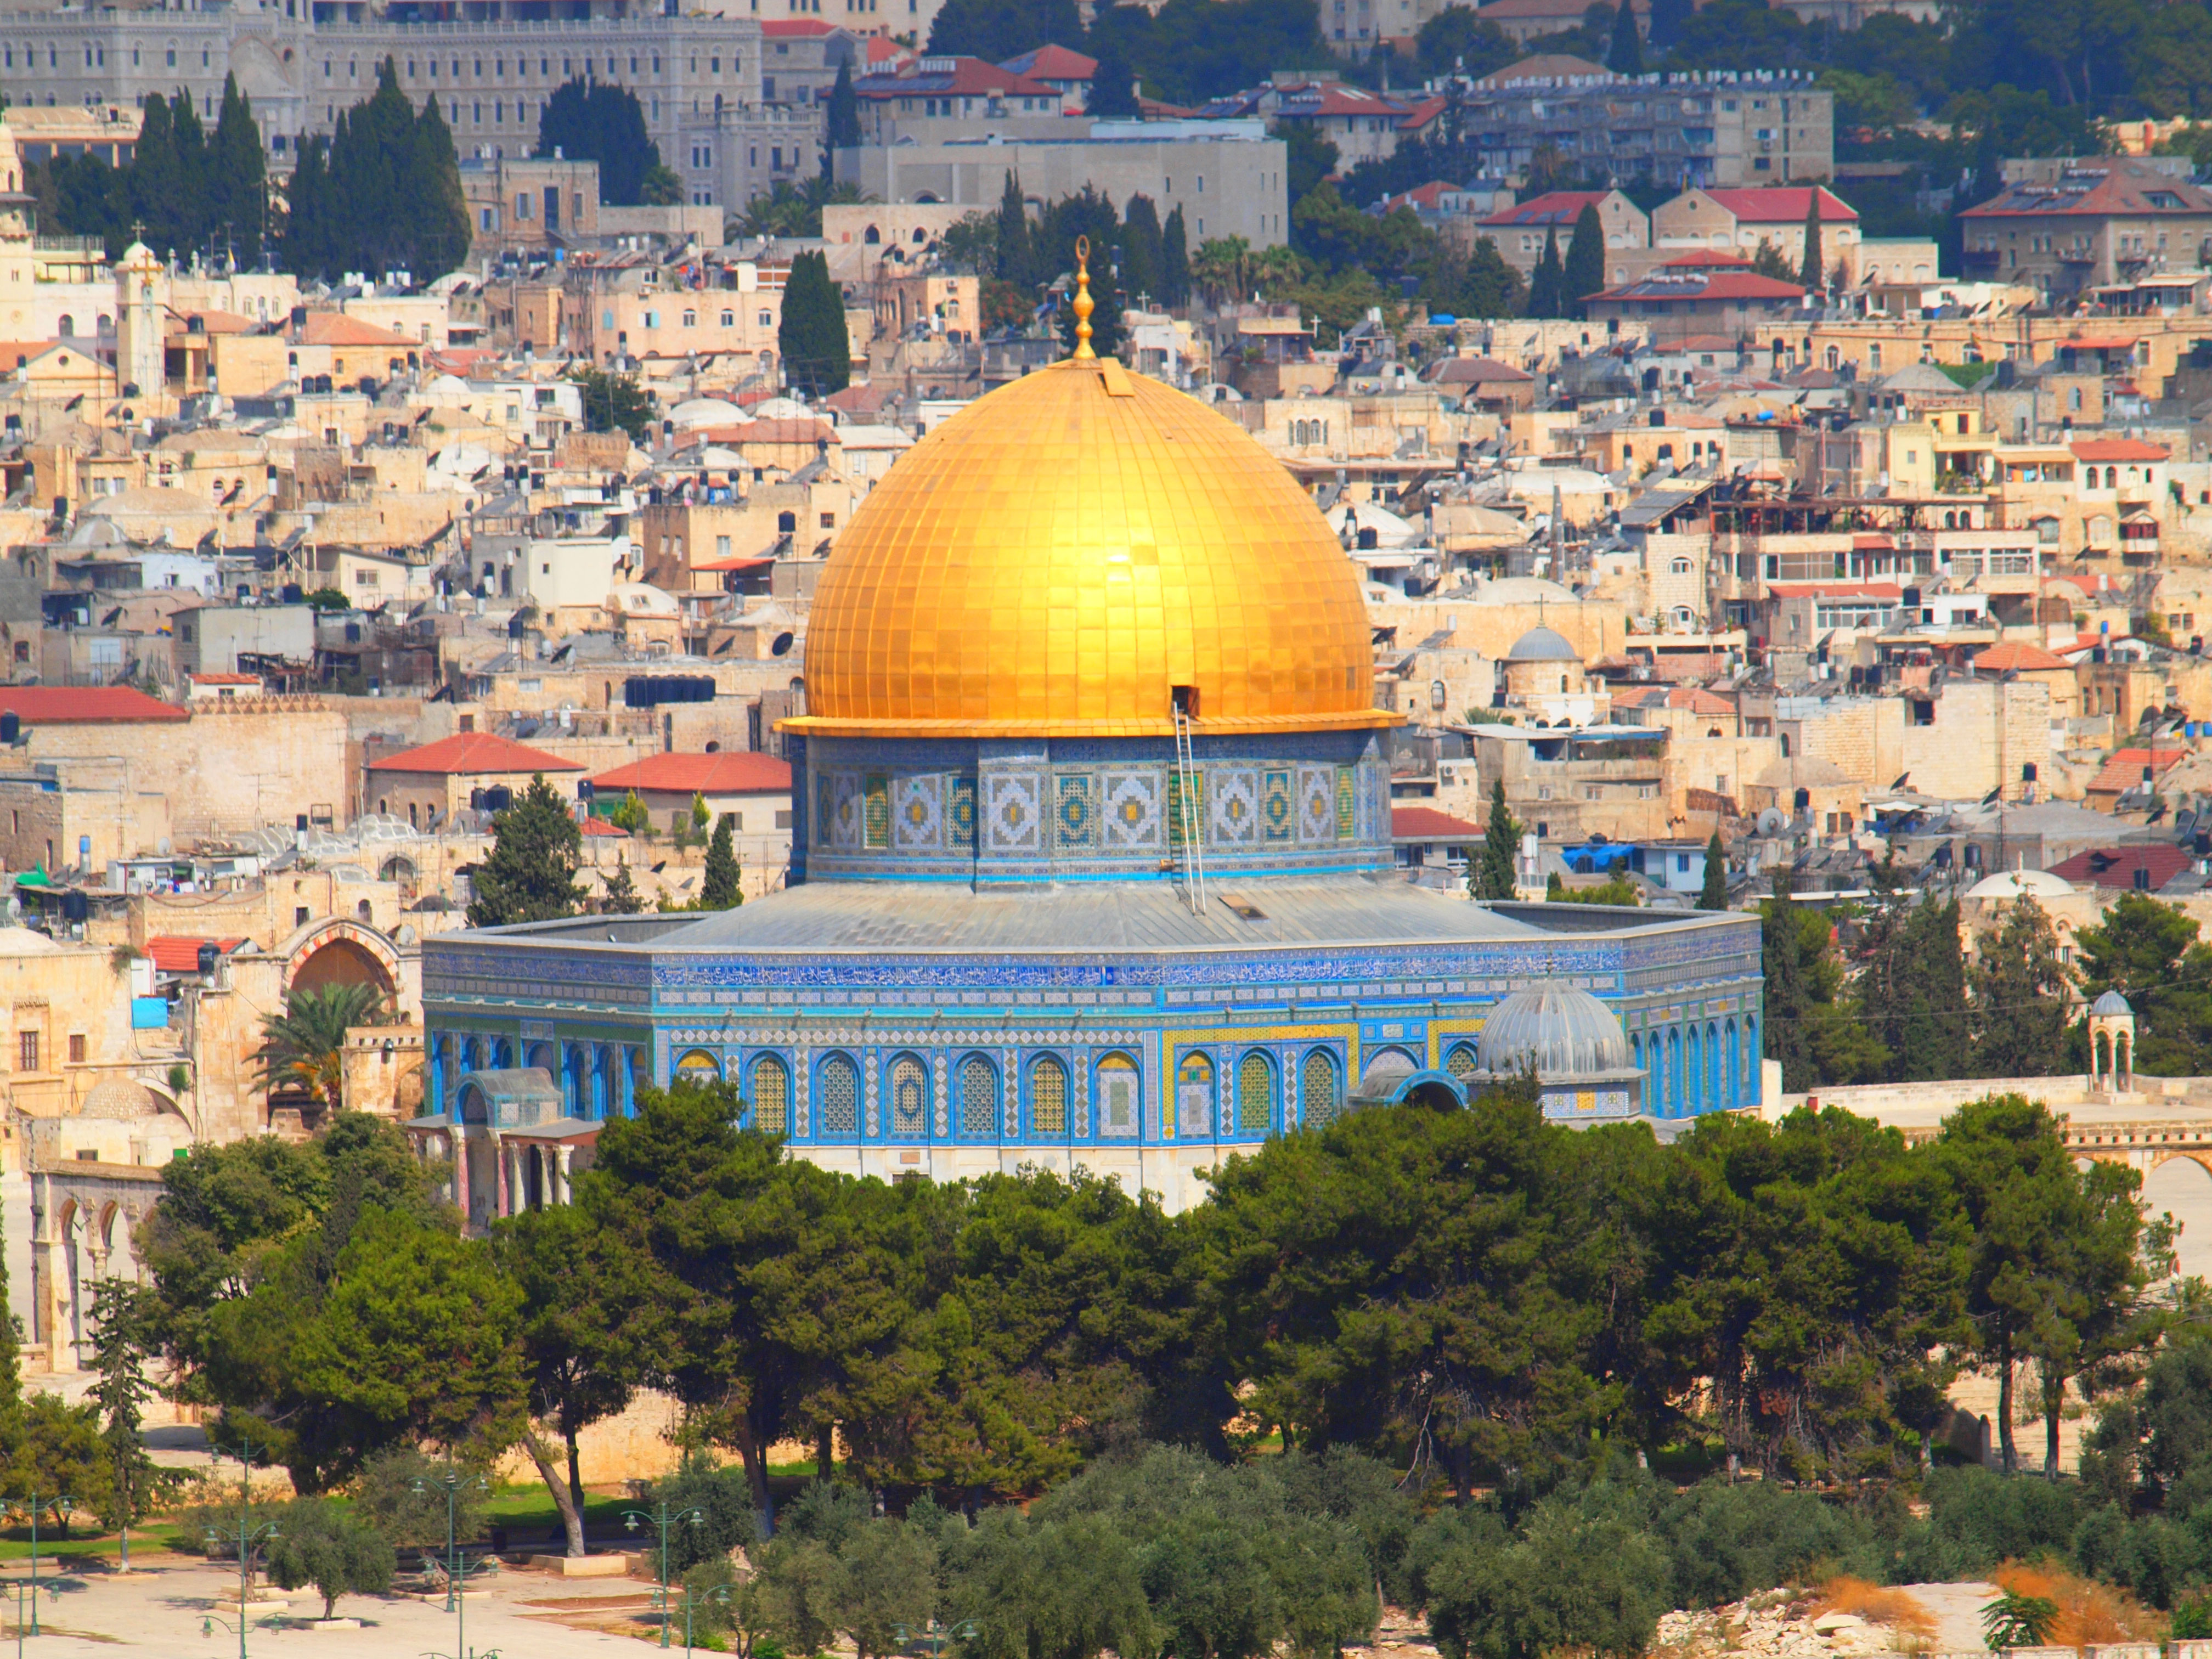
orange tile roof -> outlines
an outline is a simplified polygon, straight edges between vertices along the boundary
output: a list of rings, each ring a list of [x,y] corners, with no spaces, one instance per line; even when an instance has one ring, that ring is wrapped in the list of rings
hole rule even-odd
[[[712,753],[666,753],[651,756],[592,779],[594,791],[635,790],[711,794],[788,793],[793,784],[790,763],[766,754],[746,751]]]
[[[628,838],[629,832],[614,824],[605,818],[593,816],[586,817],[580,826],[580,833],[586,836]]]
[[[128,687],[36,687],[0,686],[0,713],[14,713],[27,726],[186,720],[191,717],[186,710]]]
[[[202,945],[213,944],[221,953],[228,954],[250,941],[242,937],[213,938],[200,936],[153,936],[145,940],[144,954],[152,960],[157,971],[170,973],[195,973],[198,971],[198,952]]]
[[[2186,757],[2188,750],[2179,749],[2125,748],[2113,753],[2084,792],[2118,793],[2140,787],[2144,769],[2148,767],[2154,777]]]
[[[454,775],[483,774],[526,774],[537,772],[582,772],[582,764],[495,734],[477,732],[455,734],[371,763],[368,770]]]
[[[1456,839],[1480,839],[1483,833],[1479,825],[1437,809],[1423,806],[1393,806],[1391,813],[1393,838],[1397,840]]]
[[[2085,461],[2108,462],[2155,462],[2170,459],[2170,452],[2165,446],[2130,439],[2078,441],[2069,447],[2075,457]]]
[[[295,333],[300,343],[331,346],[360,347],[392,346],[404,348],[419,347],[422,342],[372,325],[341,313],[309,312]]]
[[[2023,642],[2008,642],[1993,646],[1972,659],[1977,673],[2035,671],[2065,670],[2070,666],[2063,659],[2040,647]]]
[[[1783,186],[1717,189],[1709,189],[1704,192],[1743,223],[1802,224],[1807,216],[1813,189]],[[1823,224],[1856,223],[1859,216],[1853,208],[1824,187],[1817,187],[1820,202],[1820,220]]]

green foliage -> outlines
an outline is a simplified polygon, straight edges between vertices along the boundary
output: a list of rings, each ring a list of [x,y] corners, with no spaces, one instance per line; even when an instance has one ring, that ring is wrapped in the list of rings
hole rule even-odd
[[[610,205],[631,206],[643,203],[646,175],[663,164],[657,146],[649,137],[642,108],[635,93],[611,82],[574,77],[556,88],[541,106],[535,156],[550,157],[558,150],[568,160],[598,163],[600,201]]]
[[[657,162],[646,169],[641,179],[639,191],[641,204],[659,207],[680,205],[684,199],[684,185],[680,175],[665,164]]]
[[[822,234],[822,209],[826,205],[859,203],[866,199],[855,184],[833,182],[826,175],[817,173],[796,184],[779,179],[769,192],[753,198],[734,223],[733,241],[738,237],[819,238]]]
[[[388,1589],[397,1566],[393,1545],[346,1508],[323,1498],[306,1498],[284,1504],[276,1513],[276,1533],[268,1546],[267,1565],[270,1579],[287,1590],[311,1586],[324,1598],[323,1619],[333,1618],[337,1600],[349,1594],[380,1595]]]
[[[141,131],[131,162],[117,170],[94,155],[60,156],[27,169],[26,189],[40,197],[44,223],[70,234],[102,237],[111,259],[138,239],[165,257],[187,258],[196,250],[247,269],[260,260],[269,207],[262,139],[247,100],[227,75],[218,123],[212,137],[204,133],[192,95],[179,91],[172,100],[151,94],[142,103]]]
[[[2053,1600],[2014,1591],[2004,1591],[1983,1611],[1982,1621],[1987,1644],[1991,1650],[2039,1646],[2046,1642],[2058,1618],[2059,1607]]]
[[[27,1517],[35,1501],[42,1530],[52,1526],[60,1537],[68,1538],[72,1514],[88,1510],[103,1516],[113,1511],[116,1461],[105,1437],[98,1404],[70,1405],[54,1395],[37,1391],[23,1401],[18,1432],[6,1465],[0,1468],[0,1504]]]
[[[1724,911],[1728,907],[1726,852],[1717,830],[1711,837],[1705,855],[1704,880],[1696,908],[1702,911]]]
[[[1562,310],[1577,318],[1584,315],[1584,303],[1588,297],[1604,289],[1604,231],[1595,204],[1585,204],[1577,217],[1562,270],[1559,300]],[[1637,39],[1632,19],[1626,24],[1626,39]],[[1630,0],[1622,0],[1625,9]]]
[[[1968,974],[1974,1032],[1974,1067],[1979,1075],[2001,1078],[2047,1076],[2068,1070],[2067,1035],[2072,976],[2062,957],[2052,921],[2032,896],[2024,895],[2012,901],[1998,929],[1986,938]]]
[[[844,389],[849,382],[852,355],[842,288],[829,277],[825,255],[817,251],[795,254],[785,290],[778,338],[786,385],[817,398]]]
[[[1879,900],[1855,954],[1862,968],[1855,990],[1869,1036],[1887,1053],[1883,1080],[1913,1081],[1972,1076],[1972,1036],[1957,902],[1943,902],[1888,891]]]
[[[630,915],[641,913],[643,908],[643,900],[636,887],[629,865],[626,862],[617,862],[611,875],[604,878],[599,909],[603,915]]]
[[[1294,204],[1301,203],[1313,190],[1336,171],[1340,157],[1338,148],[1315,128],[1303,122],[1289,125],[1282,135],[1285,148],[1286,173],[1285,177],[1289,199]]]
[[[570,368],[568,375],[579,386],[586,429],[597,432],[624,431],[634,443],[642,446],[651,441],[654,422],[653,400],[633,375],[612,374],[586,363]]]
[[[1536,1505],[1516,1540],[1501,1550],[1465,1550],[1447,1554],[1428,1575],[1430,1625],[1440,1650],[1452,1659],[1528,1659],[1564,1649],[1586,1649],[1607,1659],[1632,1659],[1644,1651],[1656,1634],[1658,1616],[1668,1608],[1667,1560],[1650,1536],[1626,1517],[1599,1506],[1553,1498]]]
[[[380,1449],[364,1458],[353,1483],[353,1505],[363,1522],[398,1550],[442,1553],[448,1540],[448,1494],[442,1478],[457,1474],[461,1477],[453,1488],[453,1537],[465,1542],[483,1534],[487,1508],[487,1491],[477,1482],[483,1470],[430,1457],[412,1444],[399,1443]]]
[[[1502,777],[1494,780],[1480,856],[1469,870],[1469,895],[1478,900],[1510,900],[1516,896],[1519,843],[1523,830],[1507,805]]]
[[[743,905],[740,866],[734,851],[734,815],[724,812],[718,820],[708,851],[702,878],[701,904],[703,909],[723,910]]]
[[[998,63],[1048,44],[1077,45],[1084,33],[1074,0],[948,0],[936,13],[927,46],[931,55],[972,56]]]
[[[1780,249],[1769,238],[1762,237],[1754,250],[1751,265],[1753,274],[1780,281],[1794,282],[1799,274],[1796,269],[1790,265]]]
[[[1611,27],[1606,65],[1617,74],[1634,76],[1644,74],[1645,65],[1642,42],[1630,0],[1622,0]]]
[[[343,1103],[342,1060],[348,1031],[354,1027],[387,1024],[387,1000],[374,984],[335,984],[289,993],[284,1012],[262,1016],[263,1039],[254,1056],[265,1089],[303,1090],[317,1103],[333,1107]]]
[[[650,827],[650,813],[635,790],[626,792],[625,799],[609,815],[609,822],[617,827],[634,835],[648,830]]]
[[[752,1550],[759,1541],[759,1517],[753,1509],[743,1468],[719,1465],[708,1453],[696,1449],[685,1455],[675,1473],[653,1483],[649,1501],[657,1505],[665,1502],[675,1511],[698,1510],[703,1520],[670,1533],[669,1568],[672,1574],[685,1572],[701,1564],[727,1559],[733,1550]],[[787,1511],[784,1526],[790,1527],[790,1513]]]
[[[1818,1085],[1880,1079],[1890,1066],[1890,1054],[1868,1030],[1858,1000],[1851,994],[1833,943],[1832,925],[1826,914],[1797,905],[1790,895],[1790,871],[1779,866],[1774,872],[1774,896],[1762,903],[1765,1057],[1782,1061],[1784,1091],[1799,1092]]]
[[[1309,0],[1167,0],[1156,10],[1133,4],[1097,8],[1087,41],[1079,43],[1076,30],[1048,21],[1065,0],[1038,7],[1020,0],[972,0],[972,3],[1002,7],[1042,21],[1052,39],[1102,58],[1115,53],[1142,78],[1150,94],[1173,104],[1196,105],[1264,82],[1276,69],[1341,67],[1322,37],[1318,9]],[[994,52],[994,62],[1012,52]]]
[[[1546,902],[1627,907],[1641,906],[1643,900],[1643,889],[1632,874],[1624,870],[1616,870],[1605,882],[1593,888],[1570,889],[1555,872],[1547,878]]]
[[[2199,941],[2197,923],[2185,916],[2178,905],[2166,905],[2143,893],[2128,891],[2107,909],[2100,925],[2080,928],[2076,933],[2081,998],[2090,1002],[2110,988],[2125,994],[2136,1015],[2134,1071],[2147,1076],[2199,1075],[2212,1061],[2212,948]]]
[[[494,848],[473,875],[474,897],[467,914],[472,927],[498,927],[556,919],[579,914],[585,894],[574,877],[580,858],[580,832],[563,799],[542,775],[534,775],[528,789],[493,817]]]
[[[156,1394],[145,1375],[145,1364],[157,1346],[158,1307],[149,1289],[110,1278],[95,1286],[91,1322],[94,1369],[98,1379],[89,1396],[104,1420],[100,1431],[110,1460],[106,1503],[100,1513],[103,1526],[125,1533],[133,1522],[178,1487],[179,1474],[155,1463],[145,1449],[142,1432],[144,1402]]]
[[[825,113],[825,146],[828,152],[858,147],[864,140],[849,59],[840,63]],[[824,174],[832,174],[835,169],[829,156],[825,156]]]
[[[428,98],[419,112],[399,87],[393,63],[388,58],[377,67],[377,92],[339,117],[331,137],[310,138],[301,145],[289,188],[289,209],[281,251],[285,267],[296,274],[334,279],[350,270],[380,274],[404,270],[420,285],[456,269],[465,258],[470,240],[469,218],[459,178],[457,153],[439,99]]]
[[[313,591],[305,596],[304,603],[319,612],[341,612],[352,609],[352,603],[340,589],[327,586]]]
[[[1432,78],[1460,72],[1478,79],[1516,60],[1521,55],[1516,46],[1492,20],[1482,19],[1474,9],[1463,4],[1449,4],[1439,9],[1423,23],[1416,40],[1416,56],[1420,74]]]
[[[1800,284],[1809,290],[1824,290],[1826,286],[1826,271],[1823,258],[1820,210],[1820,187],[1816,185],[1808,191],[1808,211],[1802,229],[1803,245],[1801,266],[1797,279]]]
[[[1564,291],[1565,276],[1555,229],[1547,229],[1543,249],[1530,280],[1526,315],[1537,319],[1553,319],[1563,315],[1565,302]]]
[[[1103,48],[1096,62],[1085,113],[1096,118],[1136,118],[1141,114],[1133,70],[1117,46],[1109,44]]]

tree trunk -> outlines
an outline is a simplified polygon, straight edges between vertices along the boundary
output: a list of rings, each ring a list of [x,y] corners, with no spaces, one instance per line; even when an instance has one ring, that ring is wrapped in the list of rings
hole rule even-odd
[[[2065,1378],[2046,1363],[2044,1366],[2043,1388],[2046,1435],[2045,1474],[2053,1481],[2058,1477],[2060,1457],[2060,1425]]]
[[[834,1450],[834,1424],[825,1421],[817,1431],[817,1480],[825,1482],[833,1481],[835,1470]]]
[[[586,1555],[581,1508],[572,1497],[568,1484],[554,1462],[551,1451],[533,1424],[526,1431],[522,1443],[553,1499],[561,1516],[566,1538],[566,1554],[574,1559]]]
[[[2001,1344],[1999,1355],[2000,1393],[1998,1410],[2002,1468],[2008,1474],[2016,1471],[2017,1462],[2013,1423],[2014,1366],[2009,1338]]]
[[[772,1498],[768,1484],[764,1454],[744,1413],[735,1413],[737,1447],[757,1514],[760,1517],[763,1539],[773,1536],[774,1514]]]
[[[580,1458],[577,1431],[572,1427],[564,1428],[568,1465],[568,1476],[569,1490],[574,1504],[580,1514],[584,1505],[585,1495],[580,1471]]]

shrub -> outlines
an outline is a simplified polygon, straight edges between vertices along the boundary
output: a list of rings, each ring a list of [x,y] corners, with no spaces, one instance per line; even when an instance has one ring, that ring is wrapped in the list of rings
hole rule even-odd
[[[303,1498],[286,1505],[277,1516],[277,1530],[268,1548],[269,1577],[288,1591],[312,1585],[324,1599],[323,1619],[331,1619],[337,1599],[347,1594],[380,1594],[389,1587],[397,1565],[392,1544],[338,1504],[322,1498]]]

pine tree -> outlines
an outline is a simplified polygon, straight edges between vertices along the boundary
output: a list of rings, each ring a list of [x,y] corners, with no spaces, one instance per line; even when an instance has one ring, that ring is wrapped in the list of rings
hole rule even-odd
[[[1935,1080],[1967,1076],[1971,1070],[1966,968],[1960,942],[1959,907],[1955,898],[1940,906],[1930,898],[1913,906],[1899,936],[1900,947],[1896,996],[1886,1011],[1869,1002],[1869,1013],[1889,1012],[1889,1030],[1879,1018],[1873,1022],[1874,1030],[1892,1050],[1891,1079],[1895,1081]]]
[[[1469,894],[1477,900],[1510,900],[1516,896],[1518,850],[1522,828],[1507,806],[1502,778],[1494,779],[1487,824],[1485,829],[1482,852],[1469,871]]]
[[[1098,118],[1133,118],[1141,114],[1129,63],[1116,46],[1109,44],[1100,48],[1091,84],[1085,114]]]
[[[1655,52],[1670,48],[1679,40],[1681,27],[1694,15],[1694,0],[1652,0],[1647,27],[1647,43]]]
[[[1637,77],[1645,72],[1641,41],[1632,5],[1632,0],[1620,0],[1609,42],[1607,66],[1617,74]]]
[[[1558,298],[1558,307],[1563,313],[1579,318],[1585,314],[1584,301],[1604,289],[1604,232],[1595,204],[1585,204],[1578,214],[1565,261]]]
[[[1974,1074],[2005,1078],[2053,1075],[2067,1068],[2067,1030],[2071,981],[2050,918],[2033,897],[2023,894],[2011,903],[1998,930],[1986,937],[1969,974],[1975,1025]]]
[[[835,177],[835,153],[840,149],[859,148],[864,140],[849,59],[840,64],[825,114],[825,149],[823,172],[825,178]]]
[[[1527,314],[1531,319],[1549,319],[1559,317],[1564,274],[1554,228],[1547,229],[1544,247],[1530,283]]]
[[[547,100],[540,116],[535,155],[550,158],[557,148],[565,160],[594,161],[599,165],[601,200],[612,205],[636,205],[643,201],[646,175],[662,163],[658,147],[650,138],[642,108],[635,94],[613,83],[574,78],[562,83]],[[848,77],[840,82],[850,92]]]
[[[702,886],[702,908],[720,910],[738,907],[743,903],[740,871],[734,848],[734,815],[726,812],[718,818],[707,855]]]
[[[1705,911],[1722,911],[1727,908],[1727,875],[1726,855],[1720,836],[1717,830],[1711,837],[1705,853],[1703,886],[1696,908]]]
[[[1030,225],[1017,174],[1007,170],[997,216],[996,273],[999,279],[1027,290],[1033,285],[1033,259]]]
[[[537,775],[521,797],[493,817],[494,849],[474,872],[475,897],[467,913],[471,927],[497,927],[575,915],[580,909],[585,893],[574,878],[580,855],[580,833],[564,800],[542,775]]]
[[[404,270],[417,284],[429,282],[457,267],[466,254],[471,230],[454,145],[438,99],[431,97],[418,114],[398,86],[395,66],[388,57],[378,68],[376,93],[339,117],[326,146],[314,139],[304,145],[289,193],[291,209],[283,248],[285,267],[296,274],[334,278],[350,270],[378,275]]]
[[[25,1430],[20,1369],[20,1353],[24,1334],[19,1328],[9,1305],[5,1255],[0,1254],[0,1469],[21,1464],[20,1450]]]
[[[784,292],[779,339],[786,385],[817,398],[843,390],[850,383],[851,352],[842,289],[829,276],[824,253],[804,251],[795,255]]]
[[[1485,236],[1479,240],[1468,262],[1459,299],[1459,315],[1483,318],[1507,318],[1520,313],[1525,291],[1519,274],[1503,258],[1492,239]]]
[[[635,886],[629,865],[625,861],[617,863],[613,874],[605,879],[599,908],[602,914],[625,915],[639,914],[642,908],[642,900]]]
[[[158,1316],[158,1302],[152,1291],[111,1277],[96,1285],[93,1310],[94,1371],[98,1378],[89,1395],[103,1418],[101,1434],[110,1461],[110,1483],[102,1522],[121,1533],[121,1566],[129,1571],[129,1526],[167,1491],[173,1489],[177,1477],[155,1463],[144,1447],[142,1431],[143,1403],[156,1393],[144,1375],[144,1362],[157,1347],[152,1323]]]
[[[1820,187],[1816,185],[1808,189],[1808,204],[1803,228],[1803,252],[1798,279],[1800,284],[1809,290],[1819,291],[1825,288],[1825,268],[1823,258],[1820,211]]]
[[[1162,298],[1169,307],[1182,307],[1188,302],[1190,285],[1189,259],[1185,221],[1182,209],[1178,204],[1170,213],[1163,228],[1161,265]]]

